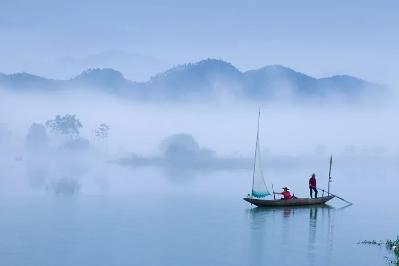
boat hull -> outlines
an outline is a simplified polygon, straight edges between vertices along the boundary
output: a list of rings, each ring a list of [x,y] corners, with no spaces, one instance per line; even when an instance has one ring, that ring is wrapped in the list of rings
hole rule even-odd
[[[300,198],[285,200],[268,200],[253,198],[248,197],[244,198],[244,200],[259,207],[274,207],[295,206],[300,206],[317,205],[324,204],[328,201],[334,198],[334,196],[329,196],[316,198],[310,199],[312,198]]]

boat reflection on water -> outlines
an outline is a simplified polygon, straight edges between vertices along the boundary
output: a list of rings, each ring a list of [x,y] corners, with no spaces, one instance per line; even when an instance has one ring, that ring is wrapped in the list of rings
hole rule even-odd
[[[319,264],[326,265],[330,265],[330,255],[333,250],[334,234],[334,216],[339,210],[327,205],[318,205],[309,207],[290,207],[278,208],[268,207],[266,208],[258,207],[247,210],[250,223],[250,242],[249,249],[250,265],[259,265],[273,263],[284,265],[314,265]]]

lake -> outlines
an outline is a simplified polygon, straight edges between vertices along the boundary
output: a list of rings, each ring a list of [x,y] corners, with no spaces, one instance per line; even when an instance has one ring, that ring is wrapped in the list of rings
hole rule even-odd
[[[153,177],[152,182],[163,180],[162,187],[154,187],[155,194],[147,187],[138,187],[141,192],[127,193],[108,193],[92,195],[83,192],[72,196],[57,196],[52,194],[4,195],[0,197],[0,264],[17,266],[76,265],[277,265],[386,265],[384,257],[387,253],[384,247],[367,246],[356,244],[363,240],[383,240],[396,237],[399,213],[393,204],[398,202],[396,195],[389,192],[391,186],[398,183],[394,177],[352,177],[345,181],[340,172],[332,190],[356,204],[345,208],[345,204],[335,199],[326,207],[265,209],[252,207],[241,199],[250,188],[250,177],[246,171],[235,173],[215,173],[202,177],[197,177],[186,183],[177,183],[161,177]],[[299,194],[307,193],[306,186],[307,179],[300,180],[287,172],[287,180],[294,184],[304,182],[301,189],[297,189]],[[376,184],[376,190],[370,190],[370,184]],[[134,186],[134,180],[127,185]]]

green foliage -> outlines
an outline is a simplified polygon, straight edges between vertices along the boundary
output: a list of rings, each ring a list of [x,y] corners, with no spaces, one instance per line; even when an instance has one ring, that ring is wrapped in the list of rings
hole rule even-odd
[[[384,243],[383,242],[379,241],[378,242],[375,240],[371,240],[371,241],[369,240],[365,240],[358,243],[361,244],[376,245],[380,246]]]
[[[47,132],[46,134],[46,129],[43,124],[33,123],[29,129],[28,133],[26,138],[28,147],[31,148],[43,148],[47,147],[48,141]]]
[[[399,235],[396,240],[387,240],[385,243],[385,245],[388,250],[392,251],[395,257],[394,259],[387,257],[386,258],[389,263],[399,266]],[[366,240],[358,243],[358,244],[362,244],[373,245],[381,246],[385,242],[373,240]]]
[[[96,137],[99,139],[104,139],[108,138],[110,129],[110,126],[108,124],[102,123],[96,128],[94,132]]]
[[[78,136],[79,134],[79,130],[82,126],[81,122],[73,115],[67,114],[63,116],[57,115],[56,115],[55,119],[46,121],[46,125],[52,132],[64,135],[74,136]]]
[[[387,240],[386,245],[387,249],[390,249],[394,254],[396,258],[396,261],[390,261],[394,264],[399,265],[399,235],[396,240]]]

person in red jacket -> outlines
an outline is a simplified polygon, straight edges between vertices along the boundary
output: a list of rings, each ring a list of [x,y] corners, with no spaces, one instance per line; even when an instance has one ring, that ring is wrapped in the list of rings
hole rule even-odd
[[[317,188],[316,179],[316,175],[314,174],[313,173],[310,179],[309,178],[309,183],[310,197],[313,198],[313,190],[315,193],[315,198],[317,198],[318,191]]]
[[[290,193],[288,188],[287,187],[283,187],[283,192],[280,193],[276,192],[272,192],[275,194],[279,194],[283,195],[283,198],[280,199],[285,200],[287,200],[292,198],[291,194]]]

